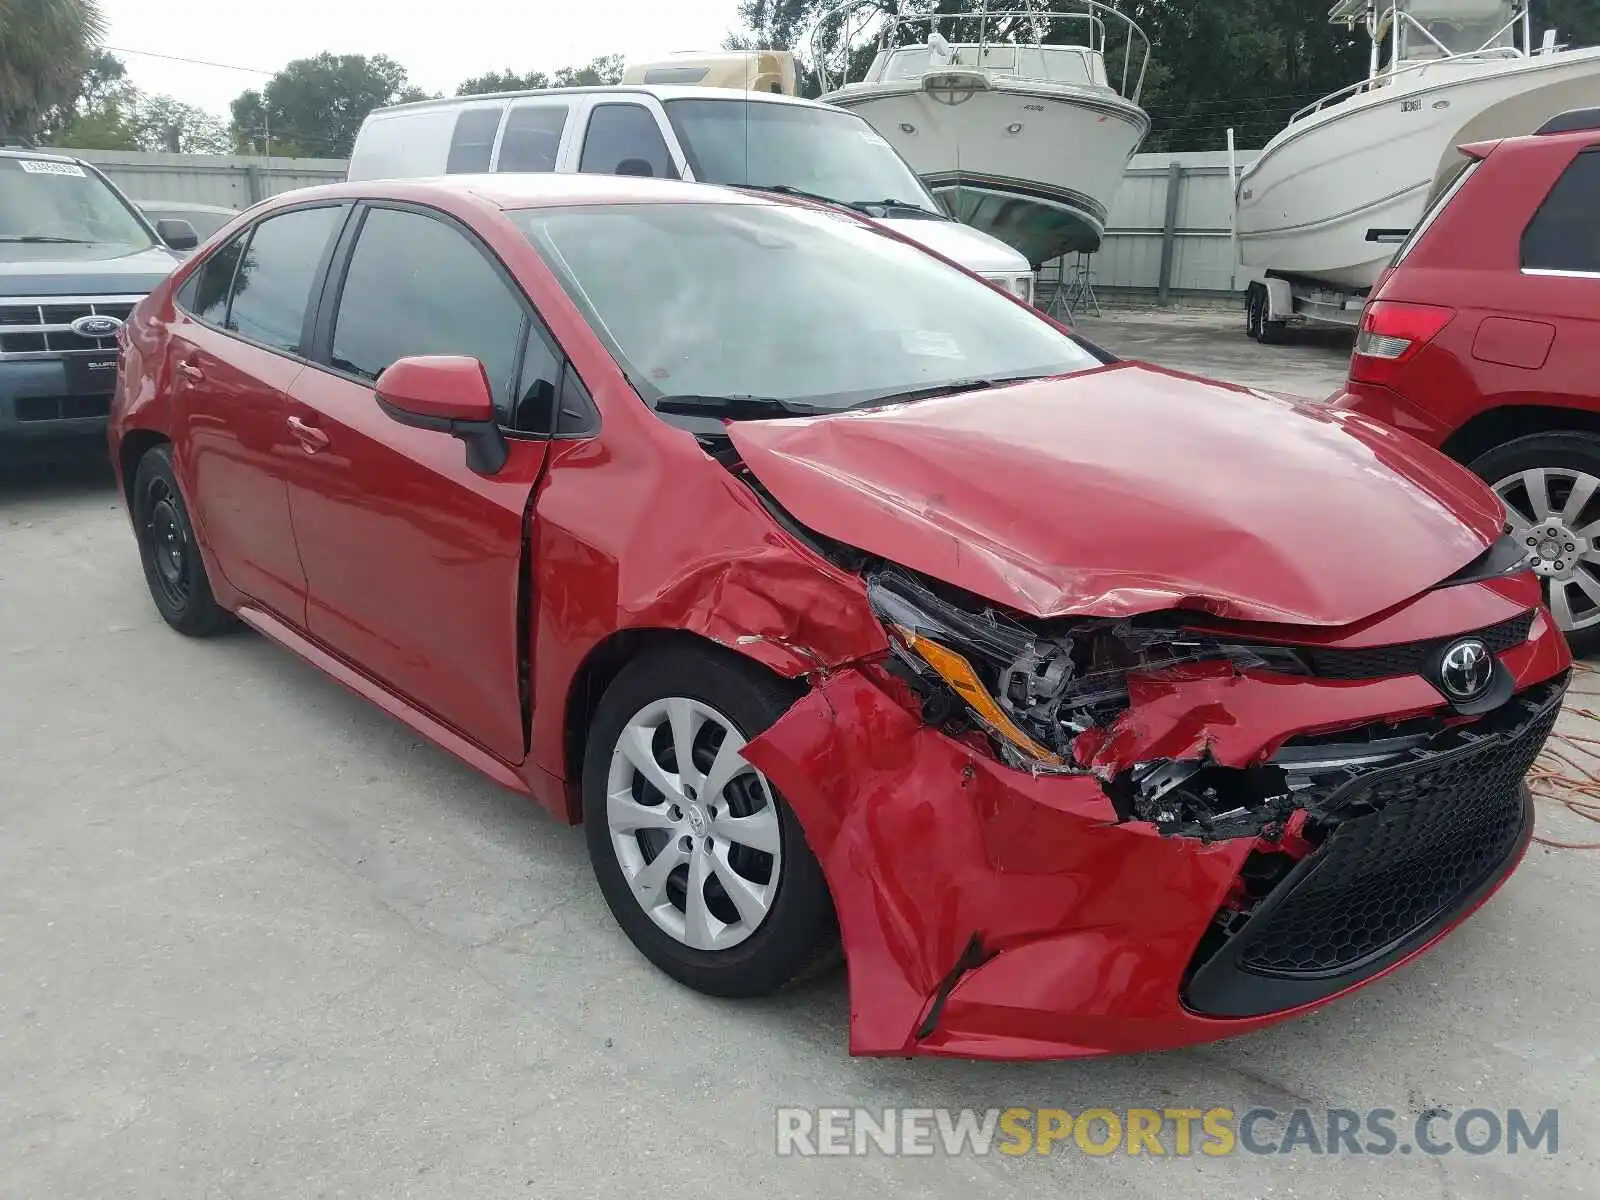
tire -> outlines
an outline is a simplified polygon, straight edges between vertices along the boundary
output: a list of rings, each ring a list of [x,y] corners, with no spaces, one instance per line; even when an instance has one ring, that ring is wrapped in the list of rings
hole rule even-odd
[[[1251,340],[1260,341],[1265,308],[1265,291],[1258,285],[1250,285],[1247,296],[1247,335]]]
[[[1519,437],[1488,451],[1469,463],[1470,468],[1499,493],[1517,520],[1530,521],[1538,531],[1547,528],[1534,493],[1527,487],[1525,472],[1542,472],[1547,514],[1574,531],[1600,521],[1600,484],[1568,523],[1561,514],[1582,478],[1600,481],[1600,435],[1576,432],[1550,432]],[[1600,652],[1600,608],[1575,580],[1576,572],[1583,572],[1600,585],[1600,533],[1589,539],[1576,538],[1571,542],[1539,536],[1539,545],[1575,544],[1576,561],[1557,560],[1566,570],[1562,575],[1549,574],[1552,564],[1540,559],[1545,598],[1576,656],[1590,656]],[[1553,594],[1558,590],[1566,593],[1565,598]]]
[[[139,460],[135,475],[132,506],[141,562],[154,604],[169,626],[188,637],[212,636],[234,626],[236,620],[215,601],[186,508],[173,471],[170,445],[157,445]]]
[[[1264,293],[1263,298],[1263,313],[1258,340],[1262,345],[1281,345],[1286,343],[1288,339],[1286,322],[1266,320],[1265,313],[1267,305]]]
[[[838,930],[825,880],[798,821],[776,790],[742,760],[726,787],[708,791],[720,741],[718,722],[747,742],[766,730],[797,698],[792,686],[736,656],[676,645],[640,658],[624,668],[602,698],[589,733],[582,785],[587,845],[599,888],[619,925],[635,947],[661,970],[694,990],[719,997],[744,998],[766,995],[836,958]],[[676,770],[675,735],[680,726],[691,730],[696,784],[686,784]],[[639,755],[649,755],[667,788],[656,787],[635,764]],[[633,804],[613,815],[608,796],[623,792]],[[698,881],[701,921],[691,921],[691,886]],[[736,910],[724,880],[742,890],[747,906]],[[730,838],[729,813],[753,823]],[[738,840],[742,837],[778,847],[774,856]],[[633,759],[621,749],[625,737],[633,748]],[[673,855],[668,873],[656,865]]]

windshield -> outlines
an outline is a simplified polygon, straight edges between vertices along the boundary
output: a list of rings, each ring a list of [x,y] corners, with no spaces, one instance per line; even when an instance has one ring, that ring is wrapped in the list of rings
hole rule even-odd
[[[932,390],[973,381],[1058,375],[1095,368],[1099,361],[1055,326],[983,282],[846,215],[782,205],[668,204],[528,210],[510,213],[556,274],[646,401],[689,396],[797,401],[827,412],[907,392]]]
[[[697,181],[725,185],[794,188],[845,204],[897,200],[942,216],[941,207],[894,149],[861,118],[841,110],[738,99],[679,99],[665,102],[666,112]]]
[[[40,159],[0,157],[0,242],[35,241],[125,245],[134,250],[156,245],[149,232],[101,179],[78,164]]]

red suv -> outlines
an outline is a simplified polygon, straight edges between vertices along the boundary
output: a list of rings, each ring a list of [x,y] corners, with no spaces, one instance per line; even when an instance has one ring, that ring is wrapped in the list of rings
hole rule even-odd
[[[1461,147],[1464,160],[1375,288],[1364,313],[1346,390],[1334,404],[1375,416],[1442,449],[1486,479],[1506,505],[1509,520],[1542,580],[1548,603],[1577,654],[1600,651],[1600,175],[1600,108],[1555,116],[1534,135]]]

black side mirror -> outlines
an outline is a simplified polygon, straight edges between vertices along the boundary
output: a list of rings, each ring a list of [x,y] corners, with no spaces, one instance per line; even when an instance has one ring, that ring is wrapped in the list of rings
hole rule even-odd
[[[646,160],[635,158],[628,158],[618,163],[615,173],[619,175],[630,176],[653,177],[654,173],[651,164]]]
[[[190,223],[181,219],[165,218],[156,221],[156,232],[165,245],[174,250],[192,250],[198,246],[199,238]]]

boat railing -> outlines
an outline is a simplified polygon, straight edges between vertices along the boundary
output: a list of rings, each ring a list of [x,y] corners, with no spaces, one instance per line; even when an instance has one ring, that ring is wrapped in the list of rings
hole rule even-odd
[[[1525,58],[1525,54],[1515,47],[1497,47],[1466,52],[1419,61],[1391,69],[1338,90],[1299,110],[1288,120],[1291,125],[1324,109],[1359,94],[1390,85],[1395,79],[1442,64],[1479,60],[1487,61]]]
[[[1299,110],[1288,120],[1290,125],[1356,95],[1389,85],[1396,79],[1440,64],[1526,58],[1529,52],[1528,39],[1531,35],[1530,10],[1526,0],[1513,4],[1511,18],[1474,50],[1455,52],[1396,0],[1380,12],[1376,4],[1368,4],[1365,18],[1367,31],[1373,42],[1373,62],[1369,77],[1330,94]],[[1377,66],[1380,47],[1390,31],[1395,55],[1400,53],[1403,32],[1407,29],[1418,34],[1442,52],[1439,56],[1408,61],[1397,57],[1388,68],[1381,70]],[[1336,23],[1354,23],[1355,7],[1335,6],[1332,15]],[[1525,41],[1523,48],[1499,44],[1509,32],[1513,37],[1519,28]]]
[[[851,54],[877,25],[876,41],[880,54],[928,43],[935,34],[952,44],[978,47],[978,63],[982,65],[991,47],[1012,46],[1032,49],[1083,48],[1105,59],[1108,53],[1121,58],[1119,79],[1112,87],[1135,104],[1142,93],[1151,54],[1150,38],[1129,15],[1099,0],[1064,0],[1071,7],[1055,8],[1036,3],[1023,8],[993,9],[981,5],[970,11],[900,15],[885,12],[877,0],[853,0],[821,14],[809,31],[810,59],[825,93],[847,84]],[[1044,41],[1048,37],[1082,32],[1082,41]],[[1121,44],[1112,46],[1112,32]],[[1107,83],[1113,76],[1108,62]]]

